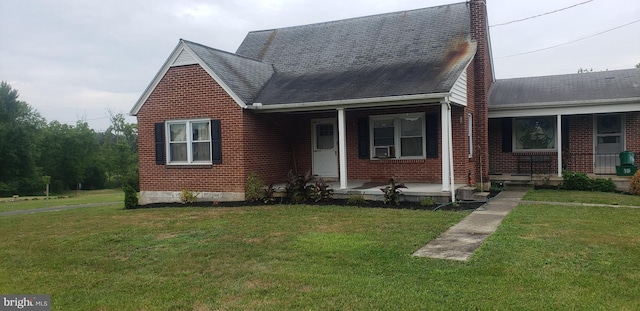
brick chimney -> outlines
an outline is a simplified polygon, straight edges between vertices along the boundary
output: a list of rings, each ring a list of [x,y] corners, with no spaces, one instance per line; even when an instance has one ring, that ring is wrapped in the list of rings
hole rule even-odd
[[[491,48],[486,4],[487,0],[469,0],[471,19],[471,31],[472,39],[476,41],[477,45],[477,50],[473,64],[473,68],[475,81],[474,86],[474,96],[475,100],[474,105],[474,133],[476,134],[474,138],[474,159],[477,164],[475,173],[476,181],[480,182],[480,171],[482,171],[482,178],[485,182],[489,181],[488,174],[489,169],[488,122],[488,93],[493,81],[493,69],[491,57]],[[480,163],[482,163],[482,170],[480,170]]]

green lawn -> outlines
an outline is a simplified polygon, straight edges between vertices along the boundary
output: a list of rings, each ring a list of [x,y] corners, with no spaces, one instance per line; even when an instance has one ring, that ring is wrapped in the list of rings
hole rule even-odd
[[[592,207],[576,207],[522,204],[509,214],[495,234],[466,262],[410,257],[411,253],[464,217],[467,213],[341,207],[277,206],[246,208],[177,208],[126,210],[114,206],[71,210],[60,212],[0,217],[0,293],[43,293],[52,295],[52,310],[275,310],[292,309],[315,310],[426,310],[640,310],[640,209]]]
[[[598,192],[578,191],[556,190],[549,190],[546,189],[542,190],[530,190],[523,199],[526,200],[536,201],[559,202],[589,203],[596,204],[617,205],[636,206],[640,206],[640,196],[636,196],[627,194]]]
[[[106,189],[104,190],[93,190],[73,191],[61,196],[50,196],[50,199],[48,200],[41,196],[33,197],[21,197],[15,201],[11,201],[11,198],[0,198],[0,212],[43,208],[48,207],[74,205],[92,203],[115,202],[123,202],[124,198],[124,194],[122,190],[118,189]]]

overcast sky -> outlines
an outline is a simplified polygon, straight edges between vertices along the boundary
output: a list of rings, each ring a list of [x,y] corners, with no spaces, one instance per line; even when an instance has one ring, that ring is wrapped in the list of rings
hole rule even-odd
[[[139,0],[109,0],[97,1],[75,0],[2,0],[0,4],[0,80],[6,81],[19,91],[21,99],[27,102],[49,121],[57,120],[63,123],[75,124],[77,120],[85,120],[97,131],[105,130],[108,126],[107,111],[128,113],[181,38],[234,53],[248,31],[277,28],[434,6],[463,1],[429,0],[241,0],[183,0],[161,1]],[[640,62],[640,21],[581,41],[534,53],[505,57],[561,44],[602,32],[640,19],[640,0],[594,0],[569,9],[520,22],[490,28],[495,73],[498,79],[517,77],[575,73],[580,68],[591,68],[595,71],[632,68]],[[537,1],[487,0],[490,26],[545,13],[580,3],[587,0],[541,0]],[[135,122],[133,117],[127,121]]]

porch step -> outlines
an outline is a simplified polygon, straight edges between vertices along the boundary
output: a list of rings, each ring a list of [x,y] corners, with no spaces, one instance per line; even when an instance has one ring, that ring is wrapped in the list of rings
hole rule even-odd
[[[535,184],[535,182],[528,180],[512,180],[510,181],[504,181],[503,184],[505,189],[522,188],[533,188]]]

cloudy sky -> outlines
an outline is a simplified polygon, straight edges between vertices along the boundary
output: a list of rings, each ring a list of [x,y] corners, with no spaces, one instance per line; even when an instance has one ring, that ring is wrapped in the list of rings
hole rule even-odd
[[[150,82],[181,38],[234,53],[248,31],[284,27],[455,3],[463,0],[242,0],[111,0],[97,1],[75,0],[2,0],[0,4],[0,80],[6,81],[19,91],[20,98],[39,111],[48,121],[57,120],[63,123],[75,124],[77,120],[86,120],[96,131],[108,128],[108,111],[127,113]],[[487,0],[490,28],[495,71],[498,79],[516,77],[576,73],[581,67],[596,71],[632,68],[640,62],[640,0],[545,0],[535,1]],[[585,3],[559,12],[505,25],[499,24],[542,14],[577,4]],[[589,38],[566,44],[585,37]]]

